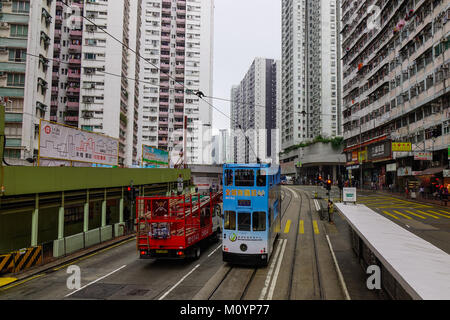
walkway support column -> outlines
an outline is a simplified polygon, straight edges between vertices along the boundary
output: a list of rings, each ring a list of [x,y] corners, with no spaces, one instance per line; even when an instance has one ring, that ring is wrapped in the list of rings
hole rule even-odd
[[[58,239],[60,239],[64,238],[64,198],[64,192],[62,192],[62,198],[61,207],[59,207],[58,218]]]
[[[86,202],[84,205],[84,215],[83,232],[87,232],[88,231],[89,219],[89,190],[87,190],[87,193]]]
[[[31,236],[31,246],[37,246],[38,238],[38,230],[39,210],[39,196],[37,193],[35,196],[35,208],[32,213],[32,217]]]
[[[124,191],[122,186],[122,192],[121,197],[119,201],[119,223],[123,223],[124,221],[124,215],[123,217],[124,209]]]
[[[107,226],[106,225],[106,201],[107,197],[106,194],[106,190],[105,188],[104,195],[104,200],[102,202],[101,225],[103,227]]]

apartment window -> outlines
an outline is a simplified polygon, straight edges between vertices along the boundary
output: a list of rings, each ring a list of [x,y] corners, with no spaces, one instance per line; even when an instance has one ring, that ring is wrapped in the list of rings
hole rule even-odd
[[[10,36],[13,37],[27,37],[28,35],[28,27],[27,25],[23,25],[11,24],[10,27]]]
[[[9,49],[9,61],[12,62],[25,62],[26,60],[26,52],[25,50],[17,49]]]
[[[30,8],[30,4],[29,1],[13,1],[12,6],[12,12],[17,13],[28,13]]]
[[[7,75],[7,86],[18,87],[24,87],[25,79],[25,75],[23,74],[11,74],[11,73]]]

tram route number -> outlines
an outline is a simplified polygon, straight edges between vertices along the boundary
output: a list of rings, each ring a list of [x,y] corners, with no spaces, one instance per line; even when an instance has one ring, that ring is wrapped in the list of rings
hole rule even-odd
[[[183,306],[180,311],[180,315],[202,315],[211,318],[215,312],[224,314],[225,315],[267,315],[269,311],[270,305],[262,305],[252,304],[246,305],[242,304],[224,305],[224,308],[210,307],[205,307],[192,305],[188,304],[187,306]]]

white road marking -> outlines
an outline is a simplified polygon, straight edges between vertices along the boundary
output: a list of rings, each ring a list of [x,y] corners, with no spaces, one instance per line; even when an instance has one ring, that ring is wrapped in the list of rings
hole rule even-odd
[[[184,276],[162,296],[157,300],[162,300],[172,291],[181,283],[192,273],[201,265],[199,264],[195,266],[189,273]]]
[[[276,242],[278,243],[277,248],[274,254],[273,259],[270,265],[268,273],[266,277],[265,283],[260,295],[259,300],[264,300],[264,298],[266,294],[272,278],[272,275],[277,258],[280,251],[281,245],[281,244],[283,240],[280,239]]]
[[[222,247],[222,244],[221,244],[206,257],[208,257],[212,256],[218,249]]]
[[[338,276],[341,286],[342,289],[344,293],[346,300],[351,300],[350,296],[347,289],[346,284],[340,269],[331,243],[328,235],[326,235],[330,251],[332,255],[336,270],[337,270]]]
[[[317,211],[320,211],[320,206],[317,200],[318,199],[314,199],[314,203]]]
[[[280,269],[281,263],[283,259],[284,254],[287,242],[287,239],[284,239],[283,247],[279,256],[278,261],[277,267],[272,281],[271,287],[268,294],[267,299],[268,300],[272,300],[272,298],[275,288],[277,281],[278,276]]]
[[[292,192],[295,198],[299,198],[298,194],[293,190],[289,188],[287,188],[288,190]]]
[[[93,281],[82,287],[81,288],[74,291],[66,295],[65,297],[71,296],[73,294],[101,280],[105,278],[122,269],[127,266],[125,265],[123,265],[123,266],[113,271],[102,277],[98,278],[98,279]]]

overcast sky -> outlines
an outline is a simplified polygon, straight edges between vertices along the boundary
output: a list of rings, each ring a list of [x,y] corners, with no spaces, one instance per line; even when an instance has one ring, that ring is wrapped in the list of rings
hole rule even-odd
[[[214,33],[214,89],[213,96],[221,98],[230,99],[231,86],[239,84],[248,70],[255,57],[281,59],[281,0],[215,0]],[[229,118],[224,116],[217,111],[213,109],[213,134],[218,134],[218,129],[230,128]],[[224,113],[230,116],[230,103],[217,100],[213,100],[213,105]]]

